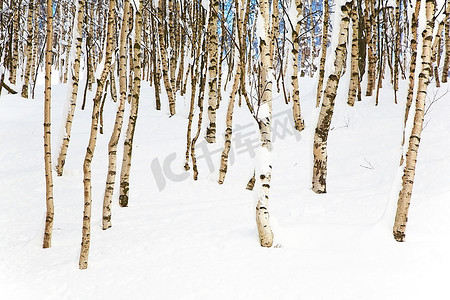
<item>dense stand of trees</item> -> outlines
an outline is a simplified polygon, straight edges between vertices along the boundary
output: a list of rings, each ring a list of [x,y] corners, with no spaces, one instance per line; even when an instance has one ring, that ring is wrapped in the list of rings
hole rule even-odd
[[[425,97],[428,85],[433,78],[436,85],[447,82],[450,60],[450,2],[445,0],[399,0],[393,1],[371,0],[358,1],[350,0],[319,1],[315,0],[218,0],[208,1],[170,0],[148,1],[110,0],[0,0],[0,93],[19,93],[24,98],[34,98],[36,76],[45,67],[45,110],[44,133],[47,212],[44,247],[50,247],[53,218],[53,208],[50,130],[51,72],[59,71],[59,82],[68,84],[73,92],[67,100],[68,110],[64,135],[58,157],[56,174],[63,177],[65,161],[70,158],[70,140],[72,123],[77,122],[75,106],[93,100],[92,120],[84,164],[84,212],[80,269],[87,268],[90,238],[91,192],[91,163],[94,158],[97,134],[102,132],[104,103],[107,98],[118,102],[114,128],[108,144],[108,164],[103,211],[103,230],[112,227],[111,203],[116,179],[117,151],[124,121],[126,126],[120,175],[119,204],[125,208],[129,202],[130,179],[134,132],[137,125],[141,83],[153,86],[156,111],[167,106],[170,115],[176,114],[177,101],[183,97],[191,100],[187,127],[185,170],[192,169],[194,180],[198,177],[195,149],[203,129],[207,143],[216,143],[216,110],[221,105],[227,105],[225,140],[219,171],[219,185],[225,181],[233,131],[233,113],[236,108],[250,110],[260,131],[261,155],[266,156],[269,163],[271,150],[272,93],[282,94],[286,103],[292,102],[292,115],[296,129],[301,132],[305,126],[301,113],[299,77],[315,75],[318,81],[316,106],[320,111],[314,134],[312,188],[315,193],[327,193],[327,143],[335,100],[342,75],[347,71],[351,73],[347,102],[351,106],[367,97],[373,97],[378,105],[380,88],[389,80],[392,85],[393,101],[397,103],[399,80],[409,80],[405,110],[403,144],[407,149],[400,162],[404,172],[393,233],[396,241],[404,241],[406,224],[423,121]],[[272,247],[273,235],[270,227],[268,205],[272,166],[268,163],[256,169],[246,188],[257,189],[256,219],[262,247]],[[412,131],[406,132],[411,109],[415,109]],[[87,90],[96,90],[94,99],[89,100]],[[124,112],[129,107],[129,120],[124,120]],[[207,118],[207,128],[202,128],[202,118]],[[229,93],[228,100],[221,97],[226,89]],[[161,94],[167,95],[168,102],[163,104]],[[85,74],[85,80],[80,82],[80,73]]]

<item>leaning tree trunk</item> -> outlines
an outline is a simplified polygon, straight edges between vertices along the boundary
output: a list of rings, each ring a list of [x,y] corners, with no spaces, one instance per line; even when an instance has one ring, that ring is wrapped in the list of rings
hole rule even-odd
[[[415,81],[415,75],[417,56],[418,20],[419,21],[418,17],[420,12],[421,0],[416,0],[416,4],[414,13],[412,17],[411,26],[412,37],[411,42],[411,52],[412,50],[409,77],[409,84],[406,102],[402,138],[402,147],[404,147],[406,137],[405,134],[406,126],[409,114],[410,108],[411,107],[413,98]],[[402,166],[404,158],[402,152],[402,156],[400,162]]]
[[[128,24],[130,13],[130,4],[129,0],[124,0],[123,19],[120,36],[119,61],[119,80],[120,96],[119,105],[117,109],[114,127],[108,146],[108,168],[104,198],[103,207],[103,220],[102,225],[104,230],[111,227],[111,205],[114,188],[116,171],[116,163],[117,149],[123,122],[123,118],[125,107],[125,103],[127,96],[127,86],[126,82],[127,74],[127,46]]]
[[[425,102],[429,80],[432,70],[431,65],[432,43],[434,24],[435,0],[426,0],[426,28],[423,33],[422,64],[422,69],[419,75],[414,121],[408,148],[402,181],[402,187],[400,191],[397,206],[395,221],[393,229],[393,234],[396,241],[401,242],[405,241],[405,233],[407,221],[408,211],[410,204],[414,179],[415,175],[415,170],[418,152],[423,125]]]
[[[82,39],[82,28],[84,17],[85,4],[85,0],[79,0],[78,5],[78,10],[76,14],[77,25],[75,29],[74,27],[72,40],[74,44],[72,47],[75,47],[76,55],[74,60],[71,79],[72,83],[72,91],[70,100],[69,104],[69,108],[66,119],[65,132],[57,162],[56,171],[58,176],[62,176],[69,144],[71,133],[77,98],[78,93],[79,75],[81,53]]]
[[[345,67],[347,54],[347,47],[346,49],[349,26],[349,14],[350,14],[353,1],[350,1],[341,7],[342,17],[340,25],[338,44],[335,51],[336,55],[334,66],[334,72],[329,75],[324,93],[324,97],[321,107],[317,125],[315,130],[313,150],[314,161],[312,183],[312,190],[316,193],[326,193],[327,159],[327,141],[334,108],[334,103],[340,78]]]
[[[231,148],[232,130],[232,123],[234,107],[235,102],[236,94],[238,90],[241,68],[242,60],[237,58],[237,53],[236,51],[235,58],[238,62],[234,81],[231,93],[227,111],[226,120],[226,124],[224,148],[222,152],[220,165],[219,172],[219,178],[218,183],[223,185],[228,167],[228,163],[229,153]]]
[[[434,41],[432,45],[432,65],[434,76],[436,83],[436,87],[439,88],[440,86],[440,82],[438,66],[440,65],[440,59],[441,50],[440,52],[441,46],[440,48],[441,42],[441,36],[444,26],[445,21],[441,21],[439,24],[437,32]]]
[[[83,221],[82,240],[79,264],[79,269],[86,269],[88,265],[88,259],[90,243],[90,225],[92,200],[91,173],[91,164],[95,149],[97,136],[100,104],[105,84],[111,68],[112,53],[113,47],[114,24],[115,4],[115,0],[111,0],[109,4],[106,51],[104,57],[105,62],[100,79],[97,80],[97,88],[93,106],[91,128],[90,136],[88,145],[83,166],[84,178],[84,206]]]
[[[43,248],[47,248],[51,247],[52,232],[54,216],[53,189],[51,158],[51,93],[52,55],[53,33],[53,19],[52,8],[53,0],[47,0],[47,30],[45,64],[45,93],[44,116],[44,156],[45,166],[46,188],[46,209],[47,207],[46,215]]]
[[[142,22],[142,10],[144,9],[143,0],[139,0],[139,7],[136,11],[135,22],[135,38],[133,48],[134,53],[133,56],[133,66],[134,72],[131,110],[128,122],[126,137],[124,144],[123,156],[120,181],[120,191],[119,202],[120,206],[124,207],[128,206],[129,192],[129,177],[131,164],[133,141],[137,118],[141,84],[141,66],[142,62],[141,57],[142,57],[141,44]]]
[[[235,77],[230,96],[226,118],[226,124],[224,148],[222,152],[219,173],[219,178],[218,183],[223,185],[228,168],[229,153],[231,149],[232,127],[233,116],[236,94],[238,91],[239,84],[243,85],[246,83],[243,79],[242,72],[246,73],[242,65],[245,64],[245,51],[243,51],[244,40],[245,34],[244,36],[245,16],[244,9],[245,1],[235,1],[236,11],[235,19],[237,24],[237,33],[240,43],[239,53],[236,51],[234,55],[237,62]],[[245,90],[245,87],[240,86]]]
[[[273,233],[271,229],[269,218],[268,204],[271,178],[271,170],[270,159],[272,147],[271,136],[272,106],[272,90],[273,72],[272,63],[270,60],[270,15],[269,10],[270,6],[268,0],[262,0],[260,3],[261,14],[264,20],[264,36],[260,38],[261,79],[260,92],[260,101],[258,110],[257,121],[260,129],[261,151],[261,155],[266,156],[266,159],[261,161],[261,164],[256,171],[259,185],[256,191],[257,195],[256,220],[259,236],[261,247],[271,247],[273,243]]]

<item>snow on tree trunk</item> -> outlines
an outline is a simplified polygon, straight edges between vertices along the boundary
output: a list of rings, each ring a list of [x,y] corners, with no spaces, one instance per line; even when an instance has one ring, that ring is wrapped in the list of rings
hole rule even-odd
[[[261,147],[259,150],[259,160],[256,165],[257,188],[255,190],[257,202],[256,209],[256,222],[261,246],[266,247],[271,247],[273,243],[273,233],[270,226],[268,206],[270,185],[271,181],[271,171],[272,167],[270,164],[271,152],[272,148],[271,135],[272,107],[272,88],[273,72],[272,63],[270,60],[270,33],[271,23],[269,9],[270,11],[269,0],[262,0],[259,7],[261,15],[257,17],[263,17],[263,28],[257,28],[260,38],[261,81],[260,92],[260,101],[257,114],[257,120],[260,132]]]

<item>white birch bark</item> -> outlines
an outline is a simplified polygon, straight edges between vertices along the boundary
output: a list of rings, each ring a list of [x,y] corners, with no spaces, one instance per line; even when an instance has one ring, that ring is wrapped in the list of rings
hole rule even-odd
[[[402,179],[402,186],[399,195],[395,220],[393,230],[393,234],[396,241],[401,242],[405,241],[405,234],[409,208],[411,199],[415,174],[415,170],[420,142],[424,116],[425,102],[429,80],[432,71],[431,60],[434,23],[435,4],[434,0],[426,0],[426,27],[422,35],[423,39],[422,58],[422,66],[418,82],[414,121],[409,143],[408,152],[407,150],[404,172]]]
[[[271,22],[269,10],[270,6],[268,0],[261,0],[260,5],[261,16],[264,20],[263,36],[260,36],[261,81],[260,92],[260,101],[258,109],[257,118],[260,134],[261,145],[260,154],[263,158],[259,162],[259,166],[256,170],[258,182],[258,187],[255,191],[257,200],[256,213],[256,221],[261,247],[271,247],[273,243],[273,233],[270,224],[268,207],[271,178],[271,169],[270,160],[272,147],[271,136],[272,106],[272,91],[273,69],[270,59],[270,34]]]

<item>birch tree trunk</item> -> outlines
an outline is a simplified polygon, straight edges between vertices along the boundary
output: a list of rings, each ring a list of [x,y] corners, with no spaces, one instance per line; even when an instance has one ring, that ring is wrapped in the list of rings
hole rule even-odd
[[[17,72],[18,63],[19,57],[19,25],[21,0],[16,0],[11,2],[16,4],[13,7],[14,14],[13,19],[13,33],[12,31],[13,38],[11,48],[12,46],[12,59],[9,82],[14,85],[16,84]]]
[[[394,68],[393,85],[394,91],[395,103],[397,103],[397,95],[399,80],[399,71],[400,48],[401,37],[400,26],[400,0],[396,0],[395,13],[395,35],[394,56]]]
[[[445,21],[443,21],[439,23],[437,32],[434,40],[432,46],[432,64],[434,75],[434,76],[436,83],[436,87],[440,87],[440,83],[438,67],[440,65],[441,41],[441,36],[444,26]]]
[[[372,30],[373,26],[373,0],[365,0],[365,27],[366,31],[367,51],[368,61],[367,76],[368,80],[367,83],[366,96],[372,96],[373,91],[375,86],[375,75],[373,71],[375,67],[376,58],[375,53],[376,50],[374,46],[376,44],[374,43],[375,35]]]
[[[347,102],[349,106],[354,106],[355,101],[359,83],[359,77],[358,60],[359,56],[358,49],[358,23],[356,7],[357,6],[353,5],[351,13],[352,27],[352,35],[351,58],[351,75],[349,89],[348,98]]]
[[[216,125],[216,109],[218,100],[217,77],[217,73],[218,63],[217,59],[218,55],[218,47],[217,24],[218,20],[219,0],[212,0],[212,6],[210,6],[210,15],[208,27],[208,35],[209,69],[209,87],[208,110],[208,114],[209,124],[207,128],[205,140],[209,143],[215,143]]]
[[[347,51],[346,44],[347,44],[349,25],[349,14],[350,14],[353,1],[351,1],[340,7],[342,18],[340,24],[338,43],[335,51],[336,55],[334,66],[334,72],[329,75],[324,93],[324,97],[321,107],[317,125],[315,129],[313,151],[314,161],[312,183],[312,190],[316,193],[326,193],[327,159],[327,141],[334,109],[334,103],[340,78],[346,63]]]
[[[34,29],[32,24],[34,12],[34,2],[33,0],[29,0],[28,10],[27,25],[27,31],[26,64],[25,77],[22,89],[21,96],[24,98],[28,98],[29,82],[30,75],[32,63],[32,53],[34,33]]]
[[[445,54],[443,70],[442,75],[442,82],[445,83],[447,82],[449,70],[450,60],[450,4],[447,0],[446,2],[446,6],[445,27]]]
[[[84,179],[84,203],[83,224],[81,250],[80,254],[79,265],[79,269],[86,269],[88,265],[88,259],[90,243],[90,228],[91,210],[92,198],[91,175],[91,165],[96,145],[97,133],[98,129],[99,113],[100,104],[105,84],[111,68],[114,29],[115,0],[111,0],[109,3],[106,50],[104,58],[105,62],[100,79],[97,80],[97,88],[93,107],[91,129],[89,141],[83,165]]]
[[[229,152],[231,148],[232,130],[232,125],[234,106],[235,102],[236,94],[238,90],[241,68],[241,60],[236,58],[234,59],[238,61],[238,65],[237,65],[235,77],[231,93],[227,111],[226,120],[226,125],[225,138],[224,149],[221,156],[221,160],[219,172],[219,178],[218,183],[223,185],[227,171],[227,166],[228,162]]]
[[[122,163],[120,183],[120,191],[119,202],[120,206],[124,207],[128,206],[129,192],[129,179],[131,164],[132,152],[134,135],[138,112],[139,98],[140,98],[142,53],[141,48],[142,20],[143,0],[139,0],[139,7],[136,11],[135,20],[135,35],[133,49],[133,69],[134,73],[133,84],[131,108],[130,117],[129,115],[126,137],[124,144],[123,158]]]
[[[234,53],[235,57],[234,61],[237,62],[236,71],[227,111],[224,149],[222,152],[219,173],[219,178],[218,183],[223,185],[227,171],[229,154],[231,147],[233,115],[236,96],[240,84],[245,94],[245,81],[241,73],[245,73],[245,67],[243,68],[245,61],[245,51],[243,51],[245,44],[245,37],[244,28],[246,21],[246,13],[244,13],[244,9],[245,1],[239,1],[235,0],[235,5],[236,9],[235,18],[237,25],[237,33],[239,40],[240,49]]]
[[[328,38],[329,16],[329,5],[328,0],[323,0],[323,21],[322,36],[321,55],[319,71],[319,76],[317,89],[316,102],[316,107],[319,107],[322,95],[323,84],[325,73],[325,67],[326,57]]]
[[[293,116],[296,130],[301,131],[304,129],[304,123],[301,116],[299,93],[298,77],[299,53],[300,38],[299,37],[301,21],[302,11],[302,5],[301,0],[295,0],[297,15],[295,29],[292,34],[293,44],[292,52],[293,58],[293,72],[291,80],[292,80],[293,93],[292,97],[293,101]],[[301,56],[304,57],[304,55]]]
[[[46,43],[45,66],[45,91],[44,114],[44,158],[45,166],[46,188],[46,215],[43,248],[51,248],[52,232],[54,217],[53,188],[51,156],[51,86],[52,64],[53,27],[53,14],[52,10],[53,0],[47,0],[47,15],[46,30],[47,34]]]
[[[71,82],[72,80],[72,91],[70,100],[69,107],[66,119],[65,132],[57,162],[56,171],[58,176],[62,176],[70,140],[72,124],[75,111],[78,92],[79,77],[80,61],[81,55],[82,33],[82,29],[84,17],[85,4],[85,0],[78,0],[78,10],[76,16],[77,24],[75,30],[73,30],[73,36],[72,40],[75,44],[71,46],[75,48],[76,54],[73,64]]]
[[[260,100],[257,117],[260,132],[261,148],[261,155],[266,156],[266,160],[261,161],[262,164],[256,174],[257,176],[259,185],[255,192],[257,193],[256,222],[259,235],[260,243],[262,247],[271,247],[273,243],[273,233],[270,224],[268,206],[272,167],[270,164],[270,159],[272,147],[271,136],[272,106],[272,88],[273,72],[272,63],[270,60],[270,31],[271,33],[270,6],[268,0],[261,0],[260,7],[261,14],[264,20],[264,36],[260,38],[261,79],[261,83],[260,90],[262,94]]]
[[[103,206],[103,219],[102,223],[103,231],[111,227],[111,205],[114,188],[116,171],[116,165],[117,147],[121,132],[125,107],[125,103],[127,96],[127,46],[128,24],[130,16],[130,4],[129,0],[124,0],[123,18],[120,36],[119,59],[119,77],[120,99],[116,114],[115,123],[108,146],[108,168],[105,192]]]
[[[419,22],[418,18],[420,10],[421,4],[421,0],[416,0],[415,10],[412,17],[411,26],[412,39],[411,37],[411,50],[412,50],[410,67],[409,74],[409,84],[406,102],[404,120],[403,126],[402,141],[402,149],[405,143],[406,135],[405,131],[410,109],[412,103],[414,91],[415,79],[415,75],[417,56],[417,49],[418,27],[418,22]],[[400,162],[402,166],[404,158],[402,152],[402,156]]]
[[[407,220],[415,174],[415,170],[423,125],[425,102],[429,80],[432,70],[431,65],[432,43],[434,24],[435,0],[426,0],[426,28],[422,34],[423,39],[422,62],[422,68],[419,76],[414,121],[409,143],[408,152],[407,150],[404,172],[402,179],[402,187],[400,191],[397,206],[395,221],[393,229],[393,234],[396,241],[401,242],[405,241],[405,233]]]
[[[159,48],[161,59],[163,80],[169,101],[169,107],[170,115],[174,115],[176,113],[175,106],[175,94],[171,85],[169,75],[169,64],[165,45],[164,41],[165,27],[164,14],[166,9],[165,0],[160,0],[158,10],[158,15],[160,22],[158,27],[159,31],[160,49]]]

